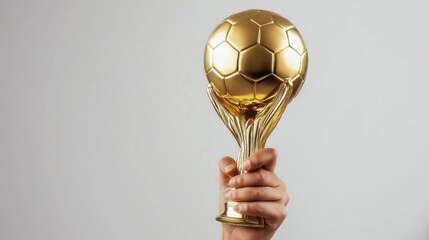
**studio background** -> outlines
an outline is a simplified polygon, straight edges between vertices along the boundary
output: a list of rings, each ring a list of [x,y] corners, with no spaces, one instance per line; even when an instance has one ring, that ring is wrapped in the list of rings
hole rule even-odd
[[[110,0],[44,1],[0,0],[0,240],[181,239],[221,239],[220,224],[213,220],[218,213],[218,159],[225,155],[237,156],[238,146],[211,106],[205,91],[207,83],[203,68],[203,51],[208,36],[220,21],[233,13],[251,8],[271,10],[288,18],[297,26],[305,40],[309,51],[309,66],[306,82],[297,98],[290,104],[266,145],[279,149],[277,173],[287,184],[291,200],[288,206],[288,217],[273,239],[336,240],[429,240],[429,115],[428,111],[429,65],[429,3],[423,0],[399,1],[376,0],[352,1],[196,1],[114,1]]]

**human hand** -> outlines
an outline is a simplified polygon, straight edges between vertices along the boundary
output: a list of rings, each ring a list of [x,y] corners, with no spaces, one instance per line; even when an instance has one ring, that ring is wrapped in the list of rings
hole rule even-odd
[[[242,214],[263,217],[265,220],[265,228],[256,228],[222,224],[223,234],[223,240],[266,240],[271,239],[275,232],[280,226],[286,217],[286,212],[285,207],[289,200],[285,184],[277,176],[274,172],[277,156],[276,150],[271,148],[267,148],[261,150],[249,157],[249,159],[243,163],[243,169],[248,172],[243,174],[238,174],[235,161],[230,157],[224,157],[219,161],[220,173],[220,211],[223,212],[224,208],[224,202],[233,200],[239,203],[234,210]]]

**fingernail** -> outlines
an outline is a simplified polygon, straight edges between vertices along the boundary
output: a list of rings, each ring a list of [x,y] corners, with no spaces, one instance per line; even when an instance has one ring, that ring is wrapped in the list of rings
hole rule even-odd
[[[234,169],[234,164],[230,164],[226,166],[225,165],[224,171],[225,173],[229,172]]]
[[[250,162],[251,161],[247,160],[243,163],[242,167],[244,170],[248,170],[250,167]]]

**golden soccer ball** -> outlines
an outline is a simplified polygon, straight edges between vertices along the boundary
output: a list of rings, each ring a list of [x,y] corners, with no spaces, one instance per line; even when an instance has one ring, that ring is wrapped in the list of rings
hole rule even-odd
[[[308,61],[308,53],[301,35],[292,23],[279,15],[272,12],[261,10],[248,10],[233,15],[224,20],[211,34],[206,45],[204,57],[204,65],[207,78],[214,88],[216,95],[231,104],[240,108],[254,108],[259,109],[273,100],[282,82],[290,81],[293,83],[291,100],[297,95],[304,82]]]

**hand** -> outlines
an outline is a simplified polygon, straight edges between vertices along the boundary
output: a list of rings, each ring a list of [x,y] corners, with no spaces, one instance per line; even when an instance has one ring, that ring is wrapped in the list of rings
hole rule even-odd
[[[230,157],[225,157],[221,159],[219,163],[220,171],[220,211],[223,212],[224,208],[224,202],[232,200],[240,203],[234,209],[239,213],[247,215],[259,216],[265,219],[265,228],[257,228],[237,226],[226,224],[222,224],[223,232],[223,240],[262,240],[271,239],[275,232],[280,226],[286,217],[285,207],[289,200],[285,184],[277,176],[274,172],[277,156],[276,151],[271,148],[266,148],[261,150],[249,157],[249,159],[243,163],[243,168],[248,172],[244,174],[238,174],[235,161]]]

